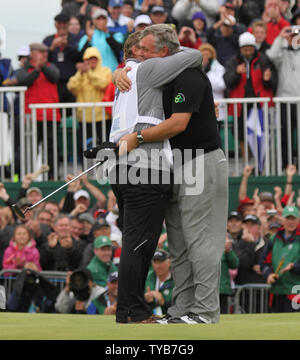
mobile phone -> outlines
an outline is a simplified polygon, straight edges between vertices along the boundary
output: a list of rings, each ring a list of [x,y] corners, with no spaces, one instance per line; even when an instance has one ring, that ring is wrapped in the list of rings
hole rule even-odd
[[[269,209],[271,210],[267,210],[267,215],[272,216],[278,215],[277,214],[277,210],[275,209]]]

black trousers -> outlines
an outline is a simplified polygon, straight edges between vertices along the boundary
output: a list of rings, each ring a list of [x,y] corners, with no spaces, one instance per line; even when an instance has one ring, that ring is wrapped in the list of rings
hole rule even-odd
[[[144,297],[145,283],[153,255],[157,247],[158,240],[162,230],[162,226],[165,216],[165,210],[167,199],[170,194],[172,188],[171,184],[163,185],[141,184],[133,185],[129,181],[125,184],[120,184],[117,180],[117,185],[111,185],[117,199],[121,219],[120,224],[122,228],[122,248],[119,267],[118,284],[118,295],[116,317],[116,321],[120,323],[127,323],[129,316],[133,322],[147,319],[152,313],[151,307],[145,302]],[[116,170],[128,174],[130,167],[124,166],[123,168],[117,167]]]

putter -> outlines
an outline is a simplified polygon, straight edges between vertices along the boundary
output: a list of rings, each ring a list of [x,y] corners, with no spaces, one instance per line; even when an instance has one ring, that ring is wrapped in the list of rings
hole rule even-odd
[[[21,218],[25,219],[25,215],[28,211],[32,210],[41,203],[43,202],[70,184],[74,182],[87,173],[91,171],[97,167],[102,165],[102,164],[108,160],[108,157],[103,160],[104,161],[99,161],[89,168],[75,177],[71,180],[49,194],[45,197],[43,198],[33,205],[25,209],[24,212],[15,204],[11,206],[15,214]],[[87,157],[86,154],[92,150],[97,153],[100,150],[109,150],[107,149],[114,150],[117,154],[118,148],[118,146],[114,143],[109,142],[105,142],[95,148],[90,150],[86,150],[84,153],[85,157]],[[96,149],[97,151],[94,150]]]

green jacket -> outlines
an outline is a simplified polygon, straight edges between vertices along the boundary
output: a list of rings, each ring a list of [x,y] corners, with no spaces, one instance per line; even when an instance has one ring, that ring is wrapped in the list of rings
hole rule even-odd
[[[221,269],[220,290],[220,294],[228,295],[232,295],[232,289],[231,285],[229,269],[237,269],[239,265],[239,259],[238,257],[233,250],[232,250],[228,252],[224,252],[221,259]]]
[[[300,226],[287,241],[284,238],[284,228],[281,228],[276,234],[272,236],[262,256],[261,267],[263,275],[266,280],[270,274],[276,272],[282,259],[282,263],[278,274],[279,278],[275,283],[271,285],[271,293],[285,295],[293,294],[293,287],[300,284]],[[279,272],[286,267],[290,263],[294,263],[294,268],[282,274]]]
[[[165,301],[164,305],[160,307],[163,315],[167,313],[167,309],[171,306],[172,300],[172,295],[174,286],[174,282],[171,276],[168,280],[167,280],[160,286],[159,291],[162,295]],[[150,270],[147,277],[145,285],[145,292],[149,286],[151,291],[152,290],[156,290],[156,284],[157,278],[155,273],[153,269],[150,269]],[[159,306],[155,301],[149,304],[154,310],[158,305]]]
[[[118,270],[115,264],[111,261],[110,260],[107,264],[102,261],[96,256],[94,256],[90,262],[87,267],[91,272],[93,277],[94,282],[98,285],[105,287],[107,282],[108,277],[110,273],[118,271]]]

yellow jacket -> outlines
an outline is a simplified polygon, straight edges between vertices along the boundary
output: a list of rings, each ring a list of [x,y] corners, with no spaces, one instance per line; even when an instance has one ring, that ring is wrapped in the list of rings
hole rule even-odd
[[[83,57],[83,60],[93,57],[97,57],[98,61],[97,67],[94,69],[90,69],[88,72],[82,73],[78,70],[75,75],[70,78],[67,84],[67,87],[72,94],[76,97],[76,102],[101,102],[107,85],[111,82],[112,78],[112,73],[109,67],[102,67],[102,59],[100,53],[96,47],[90,47],[85,50]],[[86,108],[86,113],[85,118],[87,123],[91,123],[93,116],[93,108]],[[95,111],[95,118],[97,122],[102,121],[102,108],[96,106]],[[78,117],[78,121],[82,122],[83,114],[83,109],[79,107],[77,113]],[[109,115],[105,114],[105,118],[108,119]]]

